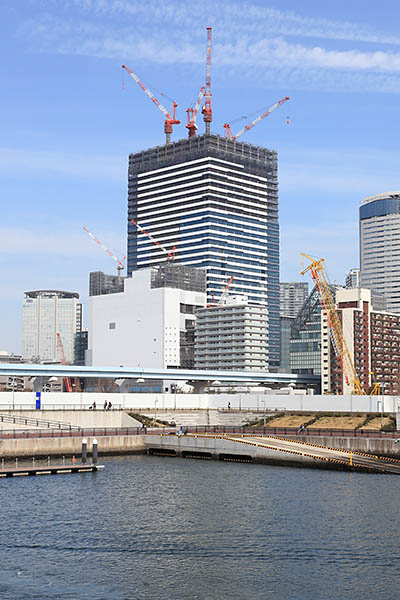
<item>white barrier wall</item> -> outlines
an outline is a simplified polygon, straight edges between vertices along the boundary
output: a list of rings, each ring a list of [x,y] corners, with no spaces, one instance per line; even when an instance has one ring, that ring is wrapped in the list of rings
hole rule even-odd
[[[105,400],[112,403],[113,409],[132,409],[170,410],[177,409],[181,410],[200,409],[227,409],[229,401],[231,409],[267,411],[274,410],[299,411],[354,412],[380,412],[395,413],[400,410],[400,396],[349,396],[322,395],[222,394],[161,394],[133,393],[129,394],[115,393],[57,393],[41,393],[41,409],[88,409],[95,401],[97,409],[103,409]],[[0,392],[0,410],[21,409],[34,409],[36,405],[35,392]]]

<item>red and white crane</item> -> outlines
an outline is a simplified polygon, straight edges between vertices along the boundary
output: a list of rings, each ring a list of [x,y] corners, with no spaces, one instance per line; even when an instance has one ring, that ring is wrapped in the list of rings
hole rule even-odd
[[[174,245],[170,252],[167,248],[166,248],[159,242],[145,229],[137,223],[134,219],[130,219],[133,224],[145,235],[164,252],[168,255],[168,260],[174,260],[175,256],[175,251],[176,247]]]
[[[154,103],[160,111],[164,114],[165,118],[164,125],[164,131],[166,135],[166,144],[170,144],[172,131],[172,126],[176,124],[180,124],[180,120],[176,119],[175,115],[178,104],[174,100],[172,109],[168,112],[166,108],[165,108],[148,88],[141,80],[136,73],[133,72],[130,68],[125,65],[122,65],[122,68],[126,70],[129,74],[138,84],[141,88],[146,94]]]
[[[203,119],[205,123],[206,129],[205,131],[206,135],[210,135],[210,126],[212,121],[211,90],[211,51],[212,29],[211,27],[207,27],[207,42],[206,65],[206,88],[204,96],[205,100],[204,105],[202,109]]]
[[[290,97],[285,97],[276,103],[239,131],[236,135],[233,135],[229,123],[224,124],[225,133],[225,137],[230,139],[235,140],[241,137],[245,133],[251,129],[287,101],[290,100]]]
[[[103,245],[101,241],[96,238],[84,225],[83,228],[94,241],[112,258],[117,262],[118,280],[120,284],[121,272],[125,267],[125,263],[126,257],[125,255],[120,261],[106,246]]]
[[[205,91],[205,86],[200,88],[198,97],[196,102],[194,108],[189,108],[186,110],[187,114],[187,122],[186,127],[188,130],[188,134],[189,138],[194,137],[198,128],[196,124],[196,120],[201,101]]]
[[[207,308],[213,307],[217,307],[222,305],[228,295],[230,287],[234,279],[234,276],[231,276],[223,291],[223,292],[218,302],[216,303],[214,298],[214,294],[212,294],[212,299],[213,303],[211,304],[207,304]]]
[[[63,365],[67,365],[66,359],[60,334],[56,332],[57,345],[60,357],[61,362]],[[72,386],[71,381],[69,377],[64,377],[64,381],[65,387],[67,392],[72,392]]]

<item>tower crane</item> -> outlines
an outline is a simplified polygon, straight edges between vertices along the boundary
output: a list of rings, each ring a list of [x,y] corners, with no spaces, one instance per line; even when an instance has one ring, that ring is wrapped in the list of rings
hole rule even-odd
[[[65,355],[62,342],[61,337],[59,333],[56,333],[57,345],[60,356],[61,362],[63,365],[67,365],[66,358],[65,360]],[[72,392],[72,386],[71,381],[69,377],[64,377],[64,382],[67,392]]]
[[[309,271],[318,289],[321,307],[326,313],[331,340],[336,355],[339,359],[341,364],[343,374],[347,384],[351,387],[354,394],[361,395],[365,394],[358,376],[349,350],[344,336],[342,324],[340,319],[326,274],[324,270],[324,258],[315,259],[303,253],[300,254],[311,261],[310,265],[301,272],[302,276]]]
[[[188,134],[189,138],[194,137],[198,128],[196,124],[196,120],[201,101],[205,91],[205,86],[200,88],[198,97],[196,102],[194,108],[189,108],[186,110],[187,114],[187,122],[186,127],[188,130]]]
[[[137,223],[134,219],[130,219],[133,224],[144,234],[155,244],[164,252],[168,255],[168,260],[172,261],[175,257],[175,249],[176,247],[174,245],[171,251],[168,250],[153,237],[150,233]]]
[[[172,131],[172,126],[176,124],[180,124],[180,120],[176,119],[175,115],[178,104],[173,100],[173,105],[169,113],[167,110],[159,101],[148,88],[141,80],[136,73],[133,72],[130,68],[125,65],[122,65],[122,68],[126,70],[129,74],[138,84],[148,97],[152,100],[159,110],[163,113],[165,117],[164,126],[164,131],[166,135],[166,144],[170,144]]]
[[[119,283],[120,283],[121,277],[121,271],[124,269],[125,265],[126,256],[123,257],[120,261],[107,247],[103,245],[101,241],[96,238],[84,225],[83,228],[86,232],[104,251],[112,258],[117,262],[118,282]]]
[[[291,98],[287,96],[276,103],[239,131],[236,135],[233,135],[229,122],[224,124],[225,133],[225,137],[230,139],[235,140],[242,136],[245,133],[251,129],[261,121],[269,115],[279,107]]]
[[[210,126],[212,121],[211,90],[211,50],[212,28],[207,26],[207,42],[206,65],[206,87],[204,96],[205,100],[204,105],[202,109],[203,118],[206,127],[205,131],[206,135],[210,135]]]

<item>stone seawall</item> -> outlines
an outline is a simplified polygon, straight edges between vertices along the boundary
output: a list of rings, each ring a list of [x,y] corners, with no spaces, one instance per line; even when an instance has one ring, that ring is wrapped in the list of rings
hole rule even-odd
[[[12,438],[4,439],[0,439],[0,458],[59,456],[80,456],[82,445],[82,437],[61,437],[59,438],[24,438],[16,439]],[[120,436],[97,436],[99,456],[104,455],[133,453],[145,453],[144,435],[122,435]],[[92,437],[88,437],[88,453],[91,454],[92,450]]]

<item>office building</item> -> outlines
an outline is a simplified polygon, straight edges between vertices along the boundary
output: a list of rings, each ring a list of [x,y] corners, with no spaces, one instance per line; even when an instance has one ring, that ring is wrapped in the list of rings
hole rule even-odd
[[[400,191],[368,197],[362,200],[360,208],[360,250],[361,286],[381,293],[387,300],[387,307],[390,312],[400,313]]]
[[[309,293],[309,289],[308,282],[280,282],[280,315],[288,317],[296,317],[303,305]]]
[[[100,271],[95,272],[91,272],[89,275],[89,296],[101,295],[120,292],[123,291],[123,281],[124,277],[119,277],[116,275],[110,275]]]
[[[213,135],[203,135],[133,154],[129,158],[128,241],[127,268],[128,276],[137,270],[164,263],[168,254],[131,221],[131,218],[163,245],[175,262],[205,269],[208,301],[219,300],[230,277],[235,277],[230,289],[232,294],[246,295],[250,305],[261,305],[267,308],[267,339],[270,366],[279,366],[280,325],[279,274],[279,241],[277,155],[275,151]]]
[[[345,288],[349,289],[350,288],[355,288],[360,287],[360,269],[356,268],[354,268],[349,270],[345,277]]]
[[[396,395],[400,393],[399,377],[400,373],[400,315],[388,312],[383,312],[375,307],[375,297],[369,289],[358,288],[348,289],[341,288],[336,291],[336,307],[339,313],[342,324],[345,341],[362,387],[367,394],[374,382],[379,383],[385,394]],[[322,393],[348,394],[353,391],[350,383],[343,374],[341,363],[334,352],[327,327],[322,333]]]
[[[79,294],[74,292],[51,290],[26,291],[23,303],[23,311],[22,354],[24,359],[42,362],[60,362],[61,358],[57,344],[57,333],[60,334],[66,362],[73,364],[75,356],[75,334],[82,329],[82,306],[79,302]]]
[[[296,317],[284,316],[280,316],[280,324],[281,328],[280,335],[280,370],[286,372],[290,372],[290,345],[291,329]]]
[[[191,368],[194,363],[194,331],[195,309],[204,307],[206,303],[205,282],[205,272],[183,265],[164,264],[156,267],[138,270],[124,280],[124,291],[118,293],[90,296],[88,307],[88,339],[87,364],[102,366],[120,366],[170,368]],[[186,289],[180,289],[177,285],[183,281]]]
[[[322,325],[321,314],[321,308],[318,291],[316,287],[314,287],[295,318],[291,326],[290,339],[290,352],[289,356],[290,368],[293,373],[321,375],[321,329]]]
[[[266,371],[268,366],[267,325],[267,307],[259,305],[250,305],[247,298],[242,296],[230,296],[220,305],[196,310],[195,331],[195,369],[226,370],[245,370]]]

